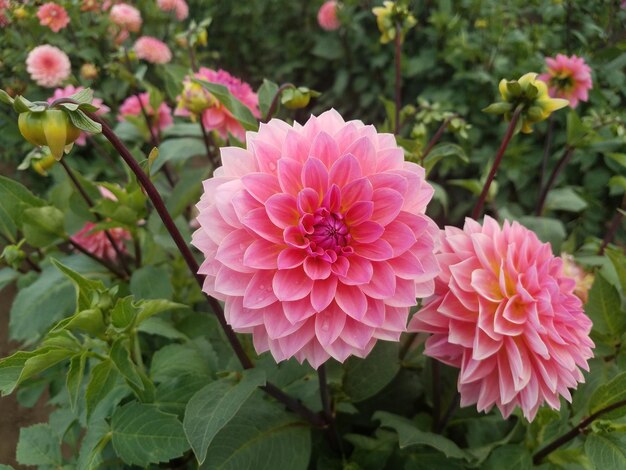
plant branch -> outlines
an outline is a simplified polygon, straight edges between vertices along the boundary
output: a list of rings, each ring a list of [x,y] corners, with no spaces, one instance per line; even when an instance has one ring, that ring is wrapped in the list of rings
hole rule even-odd
[[[280,86],[277,91],[273,98],[269,108],[265,116],[261,122],[267,123],[273,116],[275,112],[278,105],[279,100],[283,91],[290,88],[295,88],[295,85],[291,83],[285,83]]]
[[[401,97],[401,56],[402,43],[401,30],[401,25],[396,22],[395,49],[395,119],[394,134],[398,136],[400,129],[400,119]]]
[[[478,219],[481,213],[491,185],[498,169],[504,154],[513,136],[522,110],[522,106],[518,106],[514,112],[506,132],[486,181],[484,185],[478,201],[472,212],[472,219]]]
[[[336,428],[334,416],[332,410],[331,400],[327,380],[325,364],[321,364],[317,370],[319,382],[320,396],[323,410],[322,412],[328,427],[328,438],[332,447],[343,455],[343,450],[341,440]]]
[[[452,116],[445,119],[440,126],[436,132],[428,143],[421,156],[420,157],[420,165],[424,166],[422,165],[425,159],[431,151],[434,146],[436,145],[447,128],[449,124],[453,117]]]
[[[548,127],[546,136],[543,155],[542,160],[541,170],[539,182],[539,188],[542,189],[547,169],[547,165],[550,154],[552,144],[552,140],[554,127],[554,116],[555,115],[551,114],[548,120]]]
[[[561,158],[557,163],[544,187],[542,188],[535,213],[538,217],[542,214],[547,198],[549,192],[552,188],[558,176],[570,160],[576,148],[567,145]]]
[[[105,259],[101,258],[87,250],[79,244],[70,238],[67,239],[68,243],[74,248],[102,265],[122,280],[126,281],[130,278],[126,273],[119,270],[112,264]]]
[[[619,210],[617,210],[612,219],[608,230],[607,231],[598,251],[598,255],[603,255],[605,250],[609,243],[611,243],[615,236],[621,224],[624,217],[623,213]],[[626,194],[625,192],[622,202],[622,209],[626,209]]]
[[[552,452],[573,439],[583,432],[587,426],[588,426],[596,419],[604,414],[622,407],[626,405],[626,400],[622,400],[597,411],[582,421],[569,431],[556,439],[533,455],[533,461],[534,465],[540,464],[543,459]]]

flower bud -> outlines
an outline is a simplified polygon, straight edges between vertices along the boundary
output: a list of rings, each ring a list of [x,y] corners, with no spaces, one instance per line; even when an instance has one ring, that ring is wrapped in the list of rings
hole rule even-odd
[[[81,77],[86,80],[92,80],[97,78],[98,76],[98,70],[96,66],[94,64],[90,63],[86,63],[81,66],[80,73]]]
[[[306,87],[299,87],[297,88],[289,88],[284,90],[281,98],[281,102],[286,108],[291,110],[300,109],[305,107],[309,104],[311,97],[319,96],[319,93],[312,90]]]
[[[60,160],[66,147],[72,144],[80,135],[80,130],[72,124],[67,113],[61,110],[53,109],[48,109],[41,112],[25,112],[20,114],[18,120],[18,126],[21,133],[26,140],[31,143],[38,146],[47,146],[50,150],[52,155],[58,160]]]
[[[13,10],[13,14],[14,18],[19,20],[27,18],[29,17],[27,10],[23,7],[18,7]]]
[[[27,255],[20,249],[18,245],[9,245],[4,248],[0,258],[4,259],[7,264],[15,269],[19,267]]]
[[[56,164],[57,160],[53,155],[49,154],[41,158],[32,161],[32,167],[36,172],[42,176],[48,176],[48,170]]]
[[[200,115],[205,110],[211,107],[215,104],[215,98],[199,84],[186,79],[183,83],[183,90],[179,98],[178,106],[177,107],[181,109],[185,109],[193,115]]]

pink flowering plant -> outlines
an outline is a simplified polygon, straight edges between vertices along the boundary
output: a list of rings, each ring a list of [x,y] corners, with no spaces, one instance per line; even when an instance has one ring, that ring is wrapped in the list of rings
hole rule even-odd
[[[0,468],[6,464],[45,468],[318,469],[476,468],[626,469],[626,370],[623,347],[626,330],[626,135],[622,110],[626,101],[622,24],[626,16],[618,2],[525,2],[289,1],[204,2],[183,0],[0,2],[0,295]]]

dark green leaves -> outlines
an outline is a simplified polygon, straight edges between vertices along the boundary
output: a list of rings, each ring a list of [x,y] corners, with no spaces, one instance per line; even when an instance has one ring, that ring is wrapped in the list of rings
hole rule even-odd
[[[601,334],[616,337],[621,335],[626,327],[626,316],[621,310],[621,303],[619,293],[616,288],[612,285],[599,273],[589,293],[589,299],[586,305],[585,311],[593,322],[593,330]]]
[[[345,365],[345,373],[343,385],[344,391],[351,397],[352,401],[357,402],[362,401],[375,395],[383,389],[395,376],[400,368],[398,356],[399,343],[385,342],[379,342],[374,349],[365,359],[355,358],[350,358]]]
[[[240,381],[236,382],[229,378],[225,378],[211,383],[197,392],[188,403],[185,414],[184,425],[185,432],[198,461],[201,465],[206,458],[207,450],[216,434],[231,420],[246,401],[258,387],[265,384],[265,372],[260,369],[252,369],[244,372]]]
[[[595,390],[590,399],[589,406],[589,410],[590,414],[596,413],[601,410],[622,401],[626,400],[626,372],[622,372],[607,383],[602,384]],[[616,410],[601,416],[603,418],[609,418],[614,419],[623,416],[626,412],[626,405]]]
[[[597,470],[621,470],[626,468],[626,435],[618,433],[612,433],[605,435],[590,434],[585,441],[585,452]]]
[[[214,83],[212,83],[202,80],[195,79],[193,80],[201,85],[223,104],[242,125],[245,129],[254,131],[258,129],[258,122],[250,110],[231,94],[229,90],[225,86]]]
[[[62,465],[62,460],[60,442],[51,428],[49,424],[37,424],[20,430],[20,437],[16,452],[16,458],[19,463],[23,465],[28,465],[58,468]]]
[[[182,455],[189,447],[182,425],[174,415],[163,412],[153,405],[142,404],[135,402],[131,402],[117,409],[112,418],[111,425],[113,447],[120,458],[129,465],[137,465],[143,467],[150,463],[166,462]]]

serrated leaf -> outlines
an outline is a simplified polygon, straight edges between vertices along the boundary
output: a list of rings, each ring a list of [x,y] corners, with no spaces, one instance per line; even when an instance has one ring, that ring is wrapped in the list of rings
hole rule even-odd
[[[130,358],[130,353],[128,349],[128,340],[124,338],[118,338],[113,344],[110,351],[110,357],[117,369],[130,385],[131,384],[140,390],[144,390],[144,384],[135,365]]]
[[[435,146],[426,157],[423,162],[423,165],[427,174],[431,171],[438,162],[444,158],[455,157],[464,163],[469,163],[469,160],[463,148],[458,145],[449,143],[443,143]]]
[[[191,375],[183,375],[161,384],[156,388],[155,399],[155,405],[162,411],[175,414],[183,421],[186,406],[193,395],[208,383],[206,377]]]
[[[21,429],[16,452],[16,460],[23,465],[51,466],[57,468],[62,465],[61,446],[61,442],[48,424],[37,424],[32,426]]]
[[[570,110],[567,116],[567,120],[566,141],[568,145],[574,147],[581,143],[585,137],[587,133],[587,129],[577,114],[574,110]]]
[[[139,324],[157,314],[168,311],[188,308],[188,306],[183,304],[173,302],[168,300],[158,299],[151,300],[143,300],[135,304],[139,309],[136,323]]]
[[[626,399],[626,372],[622,372],[607,383],[601,384],[592,394],[589,401],[589,413],[593,414],[601,410]],[[601,416],[604,419],[614,419],[626,415],[626,406],[624,406]]]
[[[161,336],[169,339],[178,340],[182,340],[184,341],[189,339],[186,335],[178,330],[168,321],[160,317],[152,317],[147,319],[137,326],[137,330],[143,333]]]
[[[67,113],[73,125],[77,128],[83,131],[87,132],[91,134],[98,134],[102,132],[102,125],[88,117],[81,109],[78,109],[74,111],[68,111]]]
[[[64,227],[64,215],[62,211],[52,206],[44,206],[24,210],[23,215],[23,230],[26,241],[31,245],[40,248],[45,247],[66,238]]]
[[[546,202],[546,208],[553,210],[558,210],[572,212],[580,212],[586,208],[588,204],[584,199],[575,192],[572,188],[567,187],[565,188],[559,188],[551,190],[548,194]]]
[[[590,434],[585,441],[585,452],[597,470],[623,470],[626,466],[626,440],[624,435],[614,436],[612,432],[611,434],[607,435]]]
[[[252,397],[239,411],[235,417],[216,435],[208,449],[207,458],[201,468],[207,470],[239,470],[244,469],[267,470],[285,469],[294,470],[306,470],[309,466],[311,451],[310,427],[301,421],[292,413],[288,413],[276,404]]]
[[[421,445],[431,447],[443,453],[449,458],[453,458],[471,460],[471,456],[466,452],[458,447],[454,442],[438,434],[422,431],[411,421],[403,417],[381,411],[377,411],[373,416],[374,419],[381,421],[381,426],[394,429],[398,433],[399,441],[399,445],[401,449],[416,445]]]
[[[506,445],[495,450],[489,457],[482,468],[486,470],[500,470],[505,468],[508,470],[527,470],[533,468],[532,458],[527,449],[520,445]]]
[[[188,343],[183,345],[174,344],[165,346],[156,352],[153,356],[150,370],[150,374],[153,381],[158,382],[164,382],[181,375],[191,374],[208,378],[211,374],[211,370],[206,359],[199,348],[192,343]]]
[[[76,293],[76,305],[77,311],[90,309],[94,291],[103,291],[105,287],[101,280],[91,280],[86,278],[54,258],[50,258],[52,264],[68,278],[69,278],[74,286]]]
[[[143,467],[151,463],[166,462],[182,455],[189,447],[182,425],[174,415],[162,412],[156,406],[131,402],[116,410],[112,417],[111,426],[113,447],[120,458],[127,464]]]
[[[128,296],[122,299],[118,299],[115,305],[111,311],[111,322],[116,328],[125,329],[133,324],[137,316],[139,309],[133,305],[133,296]]]
[[[595,278],[593,285],[589,292],[588,302],[585,307],[586,312],[593,322],[593,330],[605,335],[611,335],[615,337],[619,337],[623,334],[626,327],[626,316],[621,309],[621,302],[619,293],[615,287],[611,284],[599,273]]]
[[[45,350],[36,350],[34,351],[19,351],[11,355],[11,356],[0,359],[0,391],[2,396],[10,394],[16,387],[26,361],[38,354],[42,354]]]
[[[93,91],[91,88],[87,87],[67,97],[81,104],[83,103],[90,104],[93,100]]]
[[[86,352],[72,358],[70,362],[70,367],[67,376],[66,383],[71,409],[75,411],[83,379],[87,354]]]
[[[354,357],[345,362],[345,373],[343,381],[343,389],[351,398],[353,402],[360,402],[375,395],[393,380],[400,368],[398,353],[399,348],[398,343],[388,342],[379,342],[371,353],[364,359]]]
[[[106,360],[97,365],[91,370],[91,374],[86,391],[86,400],[87,416],[89,417],[96,407],[116,385],[119,375],[116,368],[111,360]]]
[[[260,369],[252,369],[242,372],[243,378],[238,382],[233,382],[232,379],[226,378],[213,382],[198,391],[190,400],[186,408],[183,424],[185,433],[200,465],[205,461],[208,448],[216,435],[235,415],[245,402],[259,386],[264,385],[266,381],[264,371]]]
[[[24,209],[31,207],[40,207],[45,205],[45,201],[37,197],[29,191],[26,187],[15,181],[0,175],[0,227],[7,236],[12,240],[15,238],[15,228],[21,229]]]
[[[130,281],[130,291],[137,299],[168,299],[172,297],[173,293],[173,288],[171,283],[169,270],[164,266],[147,265],[133,272]]]
[[[258,129],[258,122],[248,107],[247,107],[240,101],[231,94],[227,87],[219,84],[207,82],[208,81],[197,79],[192,79],[201,85],[215,97],[224,107],[230,111],[234,118],[238,120],[245,129],[254,131]]]
[[[206,148],[204,142],[201,138],[185,137],[169,139],[161,143],[158,149],[158,156],[151,165],[150,170],[152,175],[156,174],[163,165],[168,162],[181,162],[198,155],[202,155],[206,154]]]
[[[607,249],[605,253],[611,261],[617,274],[620,285],[623,293],[626,294],[626,256],[622,252],[617,250]]]
[[[260,110],[262,115],[266,116],[268,112],[272,102],[277,93],[279,88],[278,84],[266,79],[264,79],[262,84],[258,91],[259,105]]]

